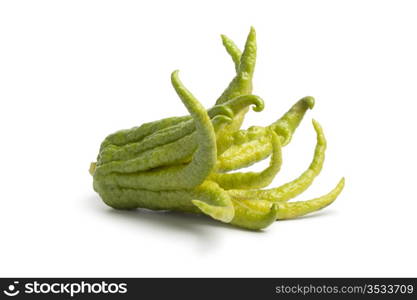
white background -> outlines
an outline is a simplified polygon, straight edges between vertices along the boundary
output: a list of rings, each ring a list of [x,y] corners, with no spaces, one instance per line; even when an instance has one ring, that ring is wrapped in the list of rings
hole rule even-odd
[[[0,276],[417,276],[416,215],[417,211],[416,180],[417,38],[417,5],[411,1],[176,1],[2,1],[0,5],[0,104],[1,163],[0,172]],[[322,173],[311,188],[296,200],[313,198],[330,190],[343,175],[347,178],[345,190],[334,204],[317,214],[295,220],[277,222],[262,232],[251,232],[224,225],[202,216],[138,211],[118,212],[105,206],[92,188],[92,179],[88,173],[89,163],[95,159],[100,142],[108,133],[160,118],[187,113],[170,85],[170,72],[178,68],[183,81],[206,107],[211,106],[234,75],[233,65],[221,45],[219,34],[225,33],[242,46],[251,25],[255,26],[258,36],[258,61],[254,81],[254,93],[263,97],[267,105],[262,113],[249,112],[245,125],[265,125],[275,120],[302,96],[311,95],[317,99],[315,109],[307,113],[291,144],[284,149],[284,166],[272,186],[286,182],[301,173],[311,161],[315,142],[311,119],[320,120],[328,140],[326,162]]]

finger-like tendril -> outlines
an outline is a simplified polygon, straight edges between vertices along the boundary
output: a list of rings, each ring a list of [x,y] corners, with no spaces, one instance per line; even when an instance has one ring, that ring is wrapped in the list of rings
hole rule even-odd
[[[334,189],[327,194],[318,198],[306,201],[290,202],[277,202],[278,207],[277,218],[279,220],[296,218],[321,209],[329,205],[336,199],[343,189],[345,181],[343,177]]]
[[[243,144],[238,146],[238,145],[233,146],[230,148],[219,157],[216,164],[216,170],[219,172],[226,172],[239,169],[250,166],[266,158],[271,154],[272,148],[271,141],[269,136],[261,136],[261,137],[254,139]]]
[[[244,49],[243,53],[241,55],[236,77],[232,81],[216,102],[216,104],[221,104],[231,99],[241,95],[247,94],[251,94],[252,90],[252,78],[255,66],[256,60],[256,54],[257,50],[256,43],[256,33],[254,28],[252,27],[247,38]],[[227,51],[231,50],[231,48],[226,48]]]
[[[261,188],[266,186],[270,184],[280,169],[282,161],[282,156],[280,142],[278,136],[273,132],[271,132],[272,138],[271,138],[273,150],[273,153],[271,157],[270,165],[264,170],[260,172],[233,173],[229,174],[223,173],[215,173],[211,174],[209,178],[219,184],[223,188],[227,190],[230,189],[242,189]]]
[[[216,104],[221,104],[229,100],[242,95],[252,94],[252,79],[256,61],[256,34],[254,28],[252,27],[247,38],[244,50],[241,56],[240,63],[237,74],[226,89],[218,99],[217,98]],[[233,122],[223,128],[217,135],[218,144],[223,144],[222,140],[240,128],[243,122],[244,117],[248,110],[248,107],[235,115]]]
[[[308,96],[301,99],[296,103],[278,120],[269,126],[273,130],[282,138],[282,144],[283,146],[287,145],[290,141],[294,132],[297,128],[304,116],[306,111],[313,108],[315,102],[314,97]]]
[[[231,57],[235,65],[236,72],[238,72],[239,66],[240,65],[241,51],[232,40],[225,35],[221,35],[222,42],[226,50]]]
[[[235,214],[233,219],[230,223],[236,226],[241,227],[248,229],[255,230],[259,230],[265,228],[275,221],[278,210],[277,204],[267,201],[259,200],[255,201],[251,200],[237,200],[232,198],[233,203],[235,208]]]
[[[311,185],[315,178],[320,172],[324,163],[326,146],[326,140],[321,126],[317,121],[313,120],[312,122],[317,136],[317,141],[314,153],[314,157],[307,170],[302,173],[299,177],[279,187],[265,190],[230,190],[229,192],[233,197],[255,199],[262,199],[277,202],[287,201],[290,199],[295,197],[303,192]]]
[[[223,104],[232,110],[234,114],[236,114],[252,105],[254,105],[253,110],[257,112],[261,112],[264,108],[264,101],[259,96],[253,95],[243,95],[232,99],[228,101]]]

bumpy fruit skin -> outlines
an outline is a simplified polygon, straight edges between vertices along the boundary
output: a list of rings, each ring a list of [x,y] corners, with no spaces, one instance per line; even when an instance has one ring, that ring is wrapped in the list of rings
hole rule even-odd
[[[321,197],[307,201],[287,202],[308,188],[322,169],[326,147],[326,140],[320,124],[313,120],[313,126],[317,136],[317,143],[312,162],[305,172],[295,179],[276,188],[262,189],[269,185],[281,168],[282,160],[281,148],[289,143],[306,112],[314,107],[314,97],[305,97],[298,101],[277,121],[266,127],[252,126],[246,130],[240,129],[245,115],[252,105],[254,111],[261,112],[265,105],[260,97],[252,94],[252,80],[256,59],[256,31],[251,27],[243,52],[226,36],[222,35],[223,44],[235,64],[236,75],[211,109],[206,110],[194,96],[187,90],[178,77],[178,71],[173,72],[171,77],[172,85],[188,112],[187,116],[166,118],[126,130],[121,130],[107,136],[101,145],[97,159],[90,167],[90,172],[93,177],[93,187],[107,205],[116,209],[126,209],[145,208],[155,210],[171,210],[192,213],[206,214],[214,219],[240,227],[253,230],[265,228],[278,219],[286,219],[298,217],[325,207],[334,201],[343,189],[344,183],[343,177],[332,191]],[[230,172],[249,166],[270,156],[270,165],[261,172]]]

